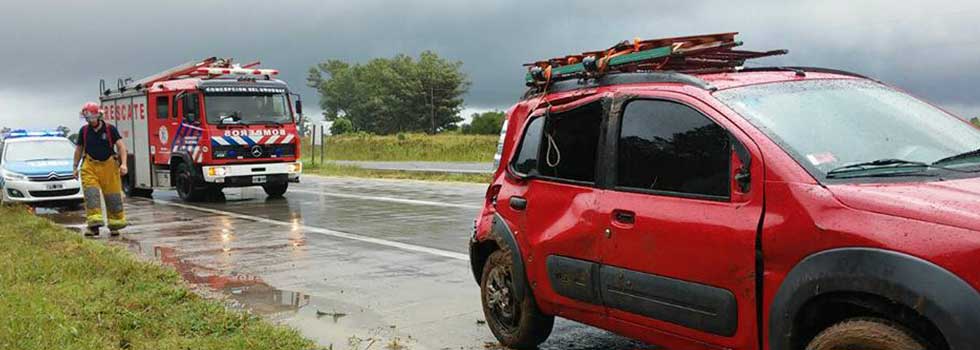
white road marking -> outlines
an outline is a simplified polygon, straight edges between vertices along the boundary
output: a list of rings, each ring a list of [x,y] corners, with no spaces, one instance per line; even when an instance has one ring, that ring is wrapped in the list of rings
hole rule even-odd
[[[290,189],[289,192],[294,192],[342,198],[359,199],[381,201],[406,204],[419,205],[435,206],[459,208],[472,209],[480,209],[483,207],[475,205],[459,204],[443,202],[426,201],[389,197],[368,196],[327,192],[323,192],[298,189]]]
[[[440,249],[432,248],[394,241],[364,236],[311,226],[295,224],[291,222],[276,220],[243,214],[179,203],[156,199],[151,200],[157,204],[172,206],[204,212],[228,216],[251,221],[291,228],[300,228],[307,232],[311,232],[333,237],[369,243],[408,251],[421,253],[458,260],[469,261],[469,256],[466,254],[458,253]]]

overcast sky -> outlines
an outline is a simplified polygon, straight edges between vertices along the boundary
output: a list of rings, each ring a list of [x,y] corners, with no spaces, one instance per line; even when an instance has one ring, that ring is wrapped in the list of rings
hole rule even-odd
[[[210,56],[235,57],[241,62],[260,59],[265,67],[281,69],[281,78],[304,96],[308,107],[315,107],[319,96],[305,85],[306,71],[315,63],[333,58],[352,61],[432,50],[452,60],[461,60],[473,84],[466,98],[467,111],[506,108],[523,92],[523,62],[607,47],[616,42],[637,37],[648,38],[739,30],[746,49],[790,48],[790,54],[764,63],[823,66],[857,71],[898,86],[964,116],[980,116],[980,38],[980,1],[838,1],[574,1],[350,1],[305,0],[301,1],[71,1],[6,1],[0,11],[0,126],[36,128],[79,124],[78,110],[84,101],[97,99],[99,78],[115,83],[116,78],[130,76],[137,79],[187,61]]]

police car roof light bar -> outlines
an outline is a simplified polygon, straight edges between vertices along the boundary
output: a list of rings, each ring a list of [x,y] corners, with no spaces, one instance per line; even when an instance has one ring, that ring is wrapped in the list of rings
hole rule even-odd
[[[29,137],[65,137],[64,133],[60,131],[53,130],[37,131],[29,131],[25,129],[17,129],[3,134],[4,139],[24,138]]]

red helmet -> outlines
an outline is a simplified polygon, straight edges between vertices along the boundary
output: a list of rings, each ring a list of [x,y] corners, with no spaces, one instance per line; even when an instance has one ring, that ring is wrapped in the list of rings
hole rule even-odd
[[[97,115],[100,113],[100,107],[97,103],[93,102],[88,102],[83,105],[81,112],[82,114]]]

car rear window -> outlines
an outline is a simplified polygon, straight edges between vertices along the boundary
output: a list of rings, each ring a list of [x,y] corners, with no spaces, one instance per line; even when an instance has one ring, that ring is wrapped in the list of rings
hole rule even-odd
[[[522,139],[523,140],[513,163],[513,170],[522,175],[529,175],[535,172],[538,166],[538,157],[540,150],[544,121],[544,117],[538,117],[530,120],[526,128],[525,133]]]
[[[601,102],[595,102],[566,112],[550,114],[546,119],[541,155],[542,161],[539,162],[539,174],[544,177],[577,182],[595,183],[596,163],[603,106]]]

